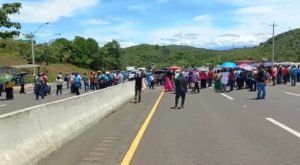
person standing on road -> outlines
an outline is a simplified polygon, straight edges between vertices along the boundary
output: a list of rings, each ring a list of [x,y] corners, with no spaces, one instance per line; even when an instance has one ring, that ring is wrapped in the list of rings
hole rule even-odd
[[[221,74],[221,92],[226,92],[226,88],[228,84],[229,80],[229,74],[226,69],[224,69]]]
[[[56,80],[56,85],[57,87],[56,94],[57,96],[59,92],[61,96],[62,94],[63,81],[61,77],[62,76],[58,76]]]
[[[79,90],[79,89],[81,85],[81,78],[79,74],[77,73],[75,73],[74,78],[74,91],[76,95],[80,95]]]
[[[288,81],[288,73],[289,71],[287,67],[284,67],[282,73],[283,71],[283,76],[284,84],[285,86]]]
[[[297,82],[300,82],[300,65],[298,65],[297,74]]]
[[[25,87],[24,89],[25,83],[24,77],[25,76],[21,75],[19,81],[21,87],[20,92],[20,94],[25,94]]]
[[[296,86],[297,78],[298,71],[295,65],[293,65],[290,71],[291,75],[291,86]]]
[[[15,84],[13,84],[12,80],[7,80],[4,85],[5,87],[6,95],[6,99],[9,100],[13,100],[14,99],[13,90],[13,85]]]
[[[82,78],[82,79],[84,83],[84,87],[85,91],[88,91],[89,89],[89,80],[87,79],[89,79],[86,73],[85,72]]]
[[[44,93],[43,88],[44,84],[44,80],[41,74],[39,74],[35,81],[35,85],[34,89],[35,87],[36,100],[40,99],[39,98],[40,95],[43,100],[44,98]]]
[[[230,69],[228,77],[229,81],[230,90],[231,92],[234,88],[234,86],[236,79],[235,74],[233,69]]]
[[[0,82],[0,96],[2,96],[3,84],[4,83]]]
[[[267,79],[266,71],[263,68],[263,66],[259,66],[257,76],[257,88],[258,92],[257,93],[257,98],[255,98],[259,100],[261,99],[265,99],[266,97],[266,89],[265,82]]]
[[[277,66],[274,66],[272,69],[272,76],[273,86],[277,85],[276,84],[277,77],[278,73]]]
[[[220,92],[221,90],[221,77],[220,70],[217,70],[215,74],[214,75],[214,80],[215,84],[214,82],[214,88],[216,92]]]
[[[214,77],[214,73],[213,69],[210,69],[208,72],[208,87],[211,88]]]
[[[66,73],[64,80],[66,82],[67,88],[68,90],[70,87],[70,77],[68,73]]]
[[[143,83],[142,85],[142,80],[144,76],[142,70],[139,70],[135,76],[135,103],[140,102],[141,100],[141,94]]]
[[[187,91],[188,93],[187,84],[187,80],[185,76],[184,76],[182,72],[181,72],[175,80],[175,94],[176,92],[175,101],[175,106],[174,108],[180,109],[184,109],[185,98]],[[181,105],[182,106],[178,107],[178,101],[181,96]]]

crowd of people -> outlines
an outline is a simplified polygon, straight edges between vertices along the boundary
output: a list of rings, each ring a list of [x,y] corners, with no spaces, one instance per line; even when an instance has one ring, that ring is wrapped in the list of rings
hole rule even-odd
[[[235,89],[239,90],[244,89],[249,89],[249,91],[257,91],[257,99],[265,99],[266,95],[266,91],[265,86],[270,83],[275,86],[281,84],[286,85],[289,81],[291,84],[291,86],[296,86],[296,83],[300,81],[300,66],[293,65],[289,66],[273,65],[275,66],[265,66],[261,65],[259,66],[253,67],[249,70],[244,69],[239,67],[233,68],[212,68],[207,71],[203,70],[193,69],[186,70],[182,72],[187,80],[188,87],[191,93],[199,93],[201,89],[208,88],[206,87],[212,88],[212,84],[214,84],[214,89],[218,92],[229,92]],[[174,91],[175,86],[175,82],[177,77],[181,71],[179,70],[166,72],[163,76],[164,78],[163,84],[166,92]]]
[[[229,92],[235,89],[239,90],[244,89],[249,89],[249,91],[257,91],[257,99],[265,99],[266,95],[265,85],[272,82],[272,85],[277,85],[281,84],[286,85],[289,81],[292,86],[296,86],[296,83],[300,81],[300,65],[283,66],[279,65],[271,66],[262,66],[253,67],[249,70],[240,67],[234,68],[212,68],[208,70],[189,69],[187,70],[167,70],[164,72],[157,73],[148,71],[139,71],[135,77],[136,81],[136,99],[137,103],[141,100],[140,96],[141,90],[141,80],[137,81],[137,79],[146,78],[147,85],[152,91],[156,85],[163,85],[166,92],[176,91],[176,81],[180,75],[180,77],[184,76],[187,82],[187,88],[186,92],[196,93],[200,93],[200,89],[211,88],[214,84],[214,89],[218,92]],[[58,73],[55,81],[56,85],[56,95],[63,94],[62,90],[64,85],[66,84],[66,89],[72,93],[80,96],[80,88],[85,91],[102,89],[108,87],[119,84],[124,82],[124,76],[118,71],[112,73],[108,71],[105,72],[99,71],[97,72],[83,73],[83,76],[76,72],[71,74],[67,73],[63,76],[62,73]],[[34,92],[37,99],[43,99],[51,93],[51,85],[49,85],[48,78],[45,74],[41,73],[34,77],[33,83],[34,85]],[[14,98],[13,93],[13,89],[14,85],[12,81],[6,81],[2,86],[5,88],[7,100],[11,100]],[[20,77],[20,93],[25,93],[24,85],[25,83],[23,76]],[[181,92],[176,98],[180,96],[184,99],[184,97]],[[0,89],[0,91],[0,97],[2,94]]]
[[[112,73],[107,70],[104,74],[101,70],[97,72],[90,72],[90,74],[84,73],[81,76],[77,71],[71,74],[67,73],[63,76],[62,73],[58,73],[55,80],[56,88],[56,95],[62,95],[63,86],[66,85],[66,89],[72,93],[80,96],[80,89],[82,88],[86,92],[90,90],[97,90],[112,86],[117,85],[124,82],[124,76],[118,71]],[[38,74],[33,76],[33,86],[35,97],[37,100],[46,98],[44,97],[51,94],[51,90],[51,83],[50,85],[47,75],[43,73]],[[6,100],[14,100],[14,93],[13,89],[15,85],[12,80],[8,80],[4,82],[6,83],[0,84],[0,96],[2,96],[2,90],[4,87],[6,94]],[[19,80],[20,90],[20,94],[25,94],[25,81],[22,75]]]

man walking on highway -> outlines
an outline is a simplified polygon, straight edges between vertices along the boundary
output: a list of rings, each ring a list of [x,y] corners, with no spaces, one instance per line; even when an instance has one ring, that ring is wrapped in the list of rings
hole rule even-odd
[[[257,94],[257,98],[258,100],[263,99],[265,99],[266,95],[265,80],[267,80],[267,77],[266,72],[263,68],[263,66],[259,66],[257,76],[257,90],[258,90]]]
[[[144,76],[142,70],[139,70],[135,77],[135,103],[142,101],[141,100],[141,94],[143,83],[142,85],[142,80]],[[138,100],[137,102],[137,98],[138,96]]]
[[[187,89],[187,80],[185,76],[184,76],[182,72],[181,72],[177,78],[176,77],[175,84],[176,89],[175,94],[176,92],[175,101],[175,107],[172,108],[176,108],[179,109],[184,108],[185,98],[186,94],[188,90]],[[180,107],[176,106],[178,105],[178,101],[181,96],[181,105]]]

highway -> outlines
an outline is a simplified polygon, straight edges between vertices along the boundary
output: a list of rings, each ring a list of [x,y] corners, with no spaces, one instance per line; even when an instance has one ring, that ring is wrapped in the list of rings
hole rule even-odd
[[[19,94],[19,88],[14,89],[14,100],[6,100],[5,97],[5,92],[3,92],[1,97],[0,98],[0,115],[12,112],[19,110],[37,105],[43,104],[59,100],[70,97],[75,96],[74,94],[70,93],[70,89],[66,89],[66,85],[63,86],[62,95],[56,95],[56,85],[51,85],[51,94],[47,96],[43,99],[36,100],[35,94],[33,92],[31,85],[26,86],[30,86],[25,89],[26,94]],[[85,89],[80,89],[80,94],[87,93],[83,90]],[[92,91],[88,91],[86,92],[90,92]]]
[[[249,92],[245,90],[236,90],[222,94],[214,92],[213,89],[204,89],[198,94],[187,94],[185,109],[170,109],[174,104],[175,95],[171,93],[164,93],[160,87],[154,90],[144,90],[142,97],[142,102],[136,104],[131,100],[117,111],[98,123],[90,129],[42,161],[39,165],[55,165],[59,164],[70,165],[110,165],[119,164],[150,165],[154,164],[187,165],[199,164],[204,165],[281,165],[285,164],[292,165],[299,165],[300,161],[300,86],[293,87],[289,86],[267,86],[267,98],[263,100],[255,100],[256,92]]]

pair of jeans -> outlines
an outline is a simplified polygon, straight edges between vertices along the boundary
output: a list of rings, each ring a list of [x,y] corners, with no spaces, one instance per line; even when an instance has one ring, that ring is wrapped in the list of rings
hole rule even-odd
[[[56,95],[58,95],[59,92],[62,96],[62,86],[64,85],[57,85]]]
[[[36,90],[36,99],[40,99],[39,98],[40,95],[43,100],[44,98],[44,94],[43,87],[40,83],[40,85],[37,85]]]
[[[74,92],[76,95],[80,95],[79,90],[80,86],[74,86]]]
[[[21,84],[20,94],[25,94],[25,91],[24,84]]]
[[[85,91],[88,91],[89,90],[89,86],[88,82],[84,82]]]
[[[258,89],[257,95],[257,99],[265,99],[266,95],[266,91],[265,84],[264,82],[257,82],[257,91]]]
[[[186,92],[179,92],[181,93],[176,93],[175,101],[175,105],[177,108],[179,98],[181,97],[181,107],[183,107],[185,102],[185,100]]]
[[[141,101],[141,91],[142,91],[142,88],[141,87],[135,87],[135,101],[137,101],[137,99],[138,99],[138,102],[140,102]],[[138,98],[137,98],[138,97]]]
[[[297,78],[297,76],[291,76],[291,86],[296,86]]]

